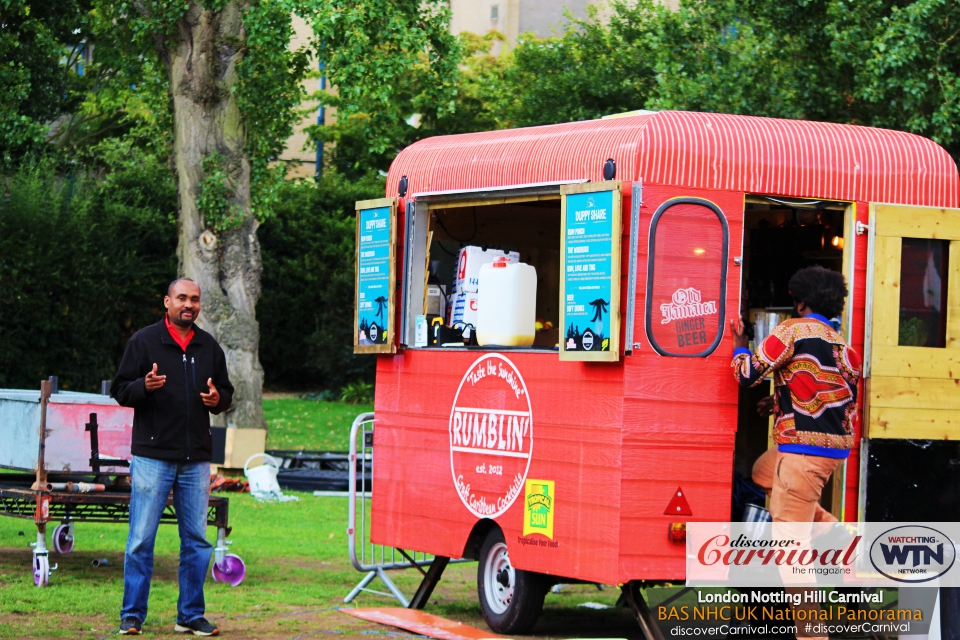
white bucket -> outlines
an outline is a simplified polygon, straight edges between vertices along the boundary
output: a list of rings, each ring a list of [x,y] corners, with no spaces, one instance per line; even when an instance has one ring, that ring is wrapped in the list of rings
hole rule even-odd
[[[244,466],[244,475],[248,478],[250,493],[255,497],[277,497],[283,495],[277,480],[277,476],[279,469],[279,461],[266,453],[257,453],[248,458]],[[252,468],[248,468],[250,461],[258,457],[263,457],[263,464]]]

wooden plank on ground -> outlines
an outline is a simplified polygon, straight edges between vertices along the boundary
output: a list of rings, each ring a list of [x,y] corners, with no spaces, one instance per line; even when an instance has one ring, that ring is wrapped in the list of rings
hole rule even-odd
[[[414,632],[432,638],[444,640],[468,640],[497,639],[505,638],[490,631],[485,631],[418,610],[395,607],[380,607],[374,608],[339,609],[341,612],[366,620]]]

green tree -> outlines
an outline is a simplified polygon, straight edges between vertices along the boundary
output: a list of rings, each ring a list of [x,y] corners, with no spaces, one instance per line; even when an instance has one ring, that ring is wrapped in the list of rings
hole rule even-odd
[[[264,267],[263,292],[258,305],[262,344],[270,346],[260,352],[267,384],[287,388],[336,388],[359,379],[372,379],[375,359],[353,353],[353,328],[355,239],[356,227],[354,202],[383,196],[384,180],[377,176],[349,180],[329,167],[320,181],[289,182],[282,187],[275,215],[265,222],[260,231]]]
[[[300,82],[309,70],[309,49],[290,50],[291,16],[295,11],[312,21],[319,55],[341,97],[339,106],[345,118],[358,111],[372,114],[365,129],[370,148],[384,150],[389,147],[390,127],[398,119],[396,80],[427,55],[428,68],[421,100],[442,106],[450,103],[458,49],[446,29],[446,10],[439,1],[393,0],[190,0],[93,0],[99,38],[117,44],[120,62],[154,61],[165,77],[153,87],[167,91],[171,126],[171,152],[179,199],[178,273],[196,280],[204,292],[203,326],[217,337],[226,352],[231,375],[237,389],[231,420],[241,427],[264,427],[261,404],[263,370],[258,357],[259,331],[255,310],[261,291],[261,260],[257,229],[276,207],[284,176],[281,166],[272,165],[292,130],[303,97]]]
[[[502,123],[508,126],[526,126],[595,118],[610,114],[644,108],[656,86],[654,38],[665,10],[650,0],[639,0],[635,3],[615,2],[611,3],[612,13],[605,20],[594,6],[588,7],[588,18],[580,20],[568,15],[568,21],[562,32],[552,37],[541,38],[525,33],[508,56],[508,63],[501,85],[489,87],[499,95],[492,102]]]
[[[830,5],[832,48],[834,56],[853,70],[855,81],[852,97],[864,105],[865,119],[875,126],[906,130],[928,136],[946,148],[956,158],[960,158],[960,28],[960,5],[952,0],[919,0],[909,3],[882,2],[877,0],[854,4],[837,0]]]
[[[62,388],[99,393],[101,380],[112,378],[128,338],[139,328],[156,321],[162,309],[162,288],[176,275],[176,194],[169,170],[154,158],[129,147],[104,155],[110,171],[103,180],[79,171],[64,177],[58,175],[52,158],[36,163],[25,162],[6,176],[4,201],[0,207],[0,387],[37,388],[38,381],[50,375],[58,375]]]
[[[89,35],[89,0],[48,0],[40,3],[27,0],[0,0],[0,169],[8,167],[26,151],[42,143],[51,123],[78,104],[83,77],[77,73],[77,66],[83,63],[83,46]]]

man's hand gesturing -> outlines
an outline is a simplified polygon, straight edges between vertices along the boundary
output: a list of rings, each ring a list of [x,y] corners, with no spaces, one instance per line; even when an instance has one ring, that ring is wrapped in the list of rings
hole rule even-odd
[[[212,382],[212,379],[208,378],[208,386],[209,392],[200,394],[204,404],[206,407],[213,408],[219,404],[220,400],[220,394]]]
[[[145,381],[145,387],[147,392],[152,392],[160,388],[164,385],[166,379],[166,375],[157,375],[157,365],[155,362],[151,371],[146,374]]]

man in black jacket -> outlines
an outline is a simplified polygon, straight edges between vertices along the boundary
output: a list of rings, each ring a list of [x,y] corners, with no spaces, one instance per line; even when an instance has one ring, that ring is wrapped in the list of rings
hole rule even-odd
[[[153,567],[154,544],[160,519],[172,489],[181,543],[180,551],[178,615],[175,631],[204,636],[219,635],[219,629],[204,618],[205,608],[203,586],[213,547],[205,537],[212,450],[209,414],[220,414],[231,406],[233,388],[228,377],[224,352],[212,336],[194,325],[201,308],[199,287],[192,280],[181,278],[171,283],[164,301],[167,312],[162,320],[137,332],[128,342],[110,393],[121,405],[134,408],[132,444],[130,522],[124,565],[124,593],[119,634],[138,635],[147,614],[147,604]]]

